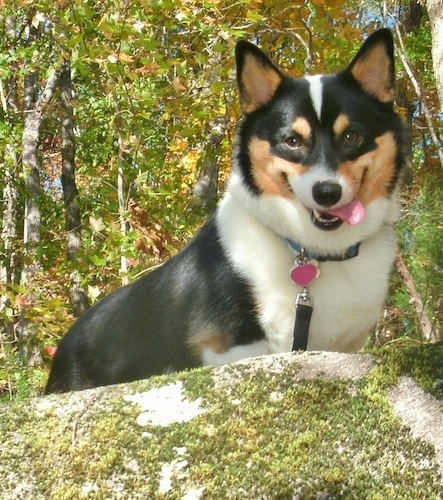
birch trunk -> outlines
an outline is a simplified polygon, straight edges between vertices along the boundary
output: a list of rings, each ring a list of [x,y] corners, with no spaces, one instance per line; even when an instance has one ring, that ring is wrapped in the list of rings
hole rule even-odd
[[[37,73],[33,72],[27,75],[24,80],[24,126],[22,142],[23,152],[23,164],[25,175],[26,198],[25,207],[24,234],[24,242],[27,253],[27,262],[24,267],[22,275],[22,283],[25,284],[40,268],[36,253],[36,248],[40,241],[40,230],[41,222],[40,199],[41,189],[38,154],[39,134],[43,111],[52,99],[59,77],[58,73],[54,70],[49,77],[42,95],[37,100]]]
[[[17,153],[18,145],[12,141],[5,144],[3,153],[4,161],[4,166],[1,172],[3,188],[2,195],[1,253],[3,257],[0,264],[0,311],[2,315],[2,329],[7,335],[9,341],[14,340],[14,324],[15,320],[13,308],[7,293],[10,289],[10,285],[18,285],[20,281],[20,261],[18,249],[18,227],[17,223],[19,208],[19,158]],[[9,63],[9,75],[4,82],[0,79],[0,98],[5,124],[12,129],[14,125],[14,117],[20,110],[16,75],[19,69],[16,61],[12,60]],[[5,37],[12,46],[16,45],[17,31],[16,16],[8,16],[5,21]]]
[[[29,291],[23,302],[23,306],[20,312],[20,319],[17,326],[17,334],[20,341],[20,348],[23,357],[30,366],[42,363],[41,355],[38,349],[32,345],[30,324],[30,320],[26,316],[26,310],[35,303],[36,296],[32,289],[32,278],[40,269],[40,263],[38,259],[38,246],[40,242],[41,216],[40,203],[41,189],[38,152],[40,128],[43,113],[53,96],[58,82],[59,74],[54,69],[47,80],[45,88],[38,98],[38,78],[36,72],[30,72],[24,79],[24,128],[22,137],[23,161],[23,167],[25,178],[25,207],[24,230],[25,261],[22,272],[21,282]]]
[[[127,235],[128,222],[127,221],[127,198],[125,195],[125,181],[124,176],[125,154],[123,131],[123,127],[122,123],[121,114],[118,103],[116,101],[115,110],[116,113],[114,123],[118,141],[117,166],[117,192],[118,202],[119,220],[122,243],[120,249],[120,269],[121,281],[123,286],[128,284],[128,260],[125,254],[124,242]]]

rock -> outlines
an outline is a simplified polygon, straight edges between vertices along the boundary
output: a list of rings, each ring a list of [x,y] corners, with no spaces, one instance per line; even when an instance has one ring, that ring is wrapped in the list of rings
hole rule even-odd
[[[1,499],[79,499],[83,498],[136,499],[280,499],[385,498],[432,499],[443,498],[443,434],[441,402],[420,388],[414,380],[403,373],[403,364],[366,354],[309,353],[258,357],[212,369],[206,368],[120,385],[55,396],[49,396],[0,406],[1,449],[0,454]]]

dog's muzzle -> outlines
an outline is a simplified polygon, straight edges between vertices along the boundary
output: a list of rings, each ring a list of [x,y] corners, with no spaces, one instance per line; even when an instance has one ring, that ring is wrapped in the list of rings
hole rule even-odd
[[[364,205],[356,197],[350,202],[343,205],[339,205],[342,196],[342,189],[341,185],[335,182],[327,181],[321,181],[315,183],[312,189],[312,195],[315,202],[323,208],[311,210],[311,219],[315,226],[323,230],[335,230],[344,222],[351,226],[359,224],[364,219],[365,213]],[[333,208],[334,205],[338,205]]]

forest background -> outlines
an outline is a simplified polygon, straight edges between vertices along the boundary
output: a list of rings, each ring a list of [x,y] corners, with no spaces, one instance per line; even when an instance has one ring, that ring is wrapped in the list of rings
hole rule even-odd
[[[77,316],[110,291],[146,273],[180,249],[213,210],[230,170],[230,152],[239,112],[232,50],[241,37],[256,43],[292,76],[336,71],[346,66],[366,35],[381,26],[389,26],[395,34],[398,82],[397,105],[409,131],[410,168],[402,192],[403,217],[399,225],[401,248],[384,317],[373,332],[371,344],[438,341],[443,317],[443,234],[442,230],[443,160],[441,133],[442,115],[431,52],[437,34],[443,44],[443,33],[435,28],[435,14],[442,1],[363,1],[207,0],[58,0],[52,1],[0,0],[0,138],[1,236],[0,247],[0,399],[20,398],[41,393],[55,346]]]

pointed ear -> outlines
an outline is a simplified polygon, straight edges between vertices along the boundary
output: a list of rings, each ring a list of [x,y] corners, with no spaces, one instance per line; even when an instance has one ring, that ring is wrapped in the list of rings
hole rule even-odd
[[[355,80],[360,84],[364,91],[384,103],[393,102],[395,95],[395,78],[394,55],[394,47],[392,34],[389,29],[380,29],[369,36],[356,55],[349,66],[347,71],[351,73]]]
[[[243,113],[247,114],[265,105],[271,100],[283,78],[282,74],[264,54],[254,45],[245,41],[239,41],[236,46],[237,81],[240,95],[240,102]]]

